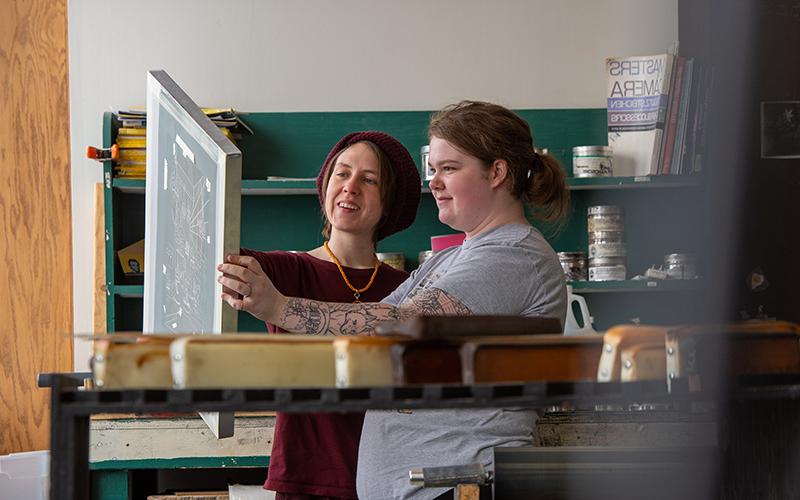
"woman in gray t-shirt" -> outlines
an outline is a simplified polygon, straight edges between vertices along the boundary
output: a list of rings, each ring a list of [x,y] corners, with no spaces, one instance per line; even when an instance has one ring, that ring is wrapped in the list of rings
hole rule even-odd
[[[224,289],[223,299],[235,308],[292,332],[316,334],[370,334],[380,322],[407,319],[423,314],[511,314],[564,318],[566,313],[566,289],[556,253],[526,218],[525,205],[530,206],[533,216],[548,221],[558,221],[570,205],[564,172],[553,157],[535,152],[529,125],[515,113],[501,106],[482,102],[465,101],[446,107],[432,118],[429,128],[430,150],[428,167],[435,173],[429,184],[437,205],[440,221],[466,234],[464,245],[436,254],[381,303],[348,304],[328,303],[283,296],[272,285],[252,257],[231,255],[219,268]],[[358,496],[367,499],[407,498],[430,499],[446,491],[441,489],[419,489],[408,484],[408,469],[419,467],[453,465],[481,462],[491,467],[491,447],[530,444],[534,421],[534,413],[521,410],[483,409],[403,412],[367,412],[359,451]]]

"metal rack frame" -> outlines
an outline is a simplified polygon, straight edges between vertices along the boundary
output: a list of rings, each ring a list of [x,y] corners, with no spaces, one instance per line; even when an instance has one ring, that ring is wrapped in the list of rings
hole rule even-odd
[[[669,393],[665,381],[622,382],[538,382],[497,384],[455,385],[433,384],[407,387],[335,388],[218,389],[212,390],[131,390],[113,391],[81,390],[82,374],[55,374],[40,374],[38,386],[51,388],[51,498],[61,500],[89,498],[89,416],[94,413],[147,413],[201,411],[254,411],[309,412],[359,411],[382,409],[412,409],[502,407],[524,407],[537,408],[567,404],[575,408],[593,408],[597,405],[629,405],[635,403],[665,404],[690,411],[695,403],[703,405],[723,403],[729,399],[768,399],[785,398],[796,399],[800,397],[800,375],[739,377],[723,391],[690,392],[685,380],[672,380]]]

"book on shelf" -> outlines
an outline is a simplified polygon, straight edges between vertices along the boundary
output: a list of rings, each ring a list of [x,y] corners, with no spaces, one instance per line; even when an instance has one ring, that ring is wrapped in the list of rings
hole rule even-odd
[[[202,108],[202,111],[219,127],[225,129],[245,129],[251,136],[254,133],[250,127],[242,120],[239,114],[232,108]]]
[[[116,114],[123,128],[142,128],[146,126],[146,111],[137,109],[130,109],[126,110],[118,110]]]
[[[690,96],[685,139],[682,149],[679,170],[684,174],[693,174],[695,146],[697,145],[699,129],[701,119],[702,103],[702,90],[707,77],[707,69],[698,63],[693,69],[693,76],[691,84]]]
[[[695,153],[699,140],[699,135],[702,134],[704,102],[707,96],[703,96],[706,83],[706,74],[701,66],[695,63],[694,58],[685,59],[681,58],[677,60],[675,73],[676,77],[670,92],[669,119],[665,133],[659,169],[660,174],[681,175],[695,173]],[[697,168],[701,167],[698,161]]]
[[[119,148],[119,155],[114,164],[114,176],[119,178],[138,179],[144,179],[146,170],[146,110],[133,108],[115,112],[121,126],[117,130],[115,142]],[[252,130],[241,120],[233,109],[203,108],[204,112],[227,138],[234,142],[240,129],[244,129],[252,134]]]
[[[125,165],[115,165],[113,169],[116,171],[139,172],[144,173],[146,168],[146,164],[129,164]]]
[[[144,133],[135,135],[128,133],[133,130],[146,132],[146,127],[141,128],[120,128],[116,140],[116,144],[122,149],[129,149],[146,148],[146,136]],[[229,139],[234,142],[235,142],[234,134],[227,127],[219,127],[221,132]]]
[[[703,172],[704,166],[704,154],[706,146],[708,115],[711,105],[711,100],[715,83],[715,68],[713,66],[702,69],[702,81],[698,88],[698,100],[695,111],[693,131],[693,143],[690,155],[691,166],[689,173],[697,174]]]
[[[682,84],[679,106],[675,141],[672,156],[671,174],[683,174],[683,164],[686,138],[688,125],[694,75],[694,60],[690,58],[686,60]]]
[[[120,149],[117,164],[134,163],[139,163],[144,164],[146,161],[146,148],[138,148],[136,149]]]
[[[663,113],[663,117],[660,113],[658,127],[660,131],[660,141],[657,143],[653,152],[653,160],[655,163],[655,170],[654,174],[659,174],[663,173],[663,164],[664,154],[668,140],[671,116],[674,111],[673,102],[675,95],[675,91],[676,79],[680,80],[678,73],[679,65],[682,71],[683,61],[676,55],[674,55],[670,69],[668,79],[665,108],[663,104],[659,111]]]
[[[659,166],[657,162],[664,130],[674,56],[666,53],[657,55],[607,58],[606,62],[607,88],[607,108],[608,144],[612,147],[614,155],[614,176],[644,176],[657,174]]]
[[[129,179],[140,180],[146,180],[146,172],[144,168],[140,169],[131,169],[128,167],[114,167],[114,176],[117,178]]]
[[[122,127],[117,131],[118,136],[137,136],[142,137],[146,136],[146,127]]]
[[[142,118],[135,118],[137,119],[129,118],[120,118],[121,126],[128,128],[142,128],[146,126],[146,119]]]
[[[253,131],[241,118],[237,112],[232,108],[201,108],[205,115],[230,138],[232,138],[243,130],[252,135]],[[123,129],[131,128],[142,129],[146,128],[146,111],[140,109],[133,108],[126,110],[118,110],[116,114],[121,123]],[[228,132],[224,132],[227,128]]]
[[[678,121],[678,113],[680,105],[683,76],[684,76],[685,58],[679,56],[675,61],[675,66],[672,75],[667,112],[668,117],[658,154],[654,154],[658,167],[657,174],[669,174],[672,164],[673,152]]]
[[[118,135],[116,140],[116,144],[122,149],[141,148],[146,148],[146,138],[142,136],[126,136]]]

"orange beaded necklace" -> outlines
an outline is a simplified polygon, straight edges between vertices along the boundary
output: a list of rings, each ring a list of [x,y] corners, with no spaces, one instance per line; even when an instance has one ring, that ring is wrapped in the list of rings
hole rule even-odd
[[[328,240],[323,243],[324,248],[332,260],[336,265],[347,286],[354,293],[354,303],[360,302],[360,294],[368,290],[373,283],[378,271],[380,263],[376,256],[374,256],[374,270],[367,285],[359,289],[355,288],[350,282],[342,266],[337,258],[333,253],[328,246]]]

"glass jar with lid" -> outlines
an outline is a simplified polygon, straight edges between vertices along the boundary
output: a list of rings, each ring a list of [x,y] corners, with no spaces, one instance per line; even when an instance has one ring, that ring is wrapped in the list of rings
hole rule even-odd
[[[625,281],[627,272],[625,262],[625,257],[605,257],[589,259],[589,281]]]
[[[595,231],[588,234],[588,254],[589,258],[617,257],[626,257],[626,249],[623,232],[615,231]]]
[[[565,275],[566,280],[571,281],[586,281],[588,277],[587,270],[587,257],[585,252],[558,252],[558,256],[560,264]]]
[[[589,233],[601,231],[605,231],[624,232],[625,228],[624,221],[624,212],[622,207],[615,205],[597,205],[588,207],[587,214],[587,225]]]
[[[608,177],[613,176],[612,161],[613,154],[610,146],[577,146],[573,148],[573,176],[577,178],[592,177]]]

